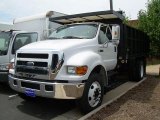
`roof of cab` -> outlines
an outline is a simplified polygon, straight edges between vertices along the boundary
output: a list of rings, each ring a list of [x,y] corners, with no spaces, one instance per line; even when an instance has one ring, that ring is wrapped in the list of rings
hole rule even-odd
[[[121,11],[118,12],[111,10],[107,11],[103,11],[95,12],[85,13],[72,15],[60,16],[62,17],[49,18],[50,21],[55,22],[61,24],[69,24],[73,23],[86,22],[93,22],[91,21],[97,22],[105,20],[110,20],[117,19],[121,21],[125,20],[124,19],[124,17],[121,12]]]

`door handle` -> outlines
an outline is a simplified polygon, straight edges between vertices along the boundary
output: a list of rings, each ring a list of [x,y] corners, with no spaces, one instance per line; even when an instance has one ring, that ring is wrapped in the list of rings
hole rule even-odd
[[[104,52],[104,50],[100,49],[99,52]]]
[[[117,47],[115,46],[114,48],[114,52],[117,52]]]

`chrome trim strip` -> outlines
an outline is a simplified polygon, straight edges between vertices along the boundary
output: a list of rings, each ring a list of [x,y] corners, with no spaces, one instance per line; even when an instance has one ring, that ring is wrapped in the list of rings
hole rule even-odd
[[[17,72],[16,75],[18,77],[25,77],[29,79],[29,78],[32,79],[40,79],[49,80],[49,78],[48,74],[46,75],[35,74],[29,73]]]
[[[49,76],[50,74],[50,80],[54,80],[62,66],[63,66],[64,60],[64,53],[59,55],[58,53],[59,58],[58,62],[54,70],[51,70]]]
[[[18,58],[17,56],[17,61],[26,61],[33,62],[31,61],[42,62],[49,62],[47,60],[49,59],[42,59],[36,58],[38,59],[34,58]]]
[[[8,72],[0,72],[0,74],[8,74]]]

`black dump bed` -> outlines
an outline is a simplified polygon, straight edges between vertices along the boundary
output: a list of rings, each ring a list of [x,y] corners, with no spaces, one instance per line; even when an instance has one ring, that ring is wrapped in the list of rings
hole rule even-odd
[[[127,63],[127,61],[131,61],[138,58],[146,58],[147,54],[148,56],[149,48],[149,38],[146,34],[139,30],[128,26],[124,24],[123,25],[124,16],[123,16],[121,11],[118,12],[114,11],[110,10],[112,11],[102,11],[98,12],[86,13],[73,15],[61,16],[63,17],[50,18],[50,21],[55,22],[62,24],[67,24],[83,22],[99,22],[109,24],[120,24],[121,34],[120,42],[118,48],[118,63]]]
[[[119,59],[127,60],[128,59],[134,59],[144,57],[144,58],[148,56],[149,50],[149,37],[143,32],[139,30],[126,25],[122,23],[121,26],[121,36],[120,43],[118,47],[119,52],[118,55]]]

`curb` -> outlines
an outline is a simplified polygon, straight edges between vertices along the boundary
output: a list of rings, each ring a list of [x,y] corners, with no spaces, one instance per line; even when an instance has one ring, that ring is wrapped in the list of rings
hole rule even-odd
[[[136,84],[132,86],[126,91],[121,94],[113,99],[103,104],[99,107],[87,114],[79,119],[77,120],[84,120],[90,117],[94,114],[101,110],[103,108],[112,103],[121,97],[125,94],[130,90],[137,86],[146,80],[146,77],[144,78],[140,81],[136,83]]]

